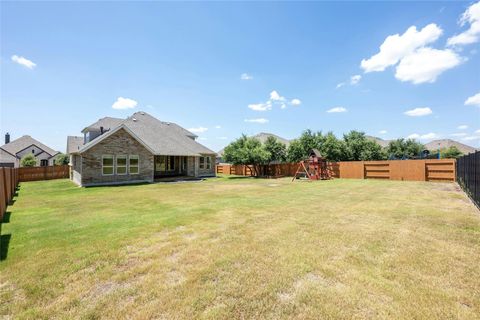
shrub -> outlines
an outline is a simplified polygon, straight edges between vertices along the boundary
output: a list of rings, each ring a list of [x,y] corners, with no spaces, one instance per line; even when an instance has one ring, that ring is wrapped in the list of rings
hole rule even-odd
[[[24,167],[33,167],[37,165],[37,161],[36,157],[32,154],[28,154],[24,156],[23,156],[21,160],[21,166]]]

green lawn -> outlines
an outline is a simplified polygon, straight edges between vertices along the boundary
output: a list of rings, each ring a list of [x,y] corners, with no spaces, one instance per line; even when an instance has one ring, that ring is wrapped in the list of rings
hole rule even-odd
[[[480,215],[455,184],[365,180],[340,180],[291,183],[289,179],[267,180],[244,178],[219,178],[197,183],[157,184],[116,187],[78,188],[67,180],[22,183],[8,222],[1,225],[2,243],[11,235],[7,253],[4,245],[1,250],[6,257],[0,263],[0,315],[16,318],[59,318],[254,319],[376,319],[480,319]]]

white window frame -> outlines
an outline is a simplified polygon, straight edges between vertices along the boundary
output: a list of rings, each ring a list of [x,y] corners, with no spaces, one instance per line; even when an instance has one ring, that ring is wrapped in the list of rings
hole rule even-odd
[[[198,157],[200,158],[199,161],[199,168],[201,169],[205,169],[205,157],[203,156]]]
[[[139,156],[137,155],[129,155],[128,160],[128,170],[129,174],[134,175],[136,175],[140,173],[140,167]],[[132,173],[130,168],[131,168],[130,160],[133,158],[133,159],[137,159],[137,171],[136,173]]]
[[[115,173],[115,160],[113,155],[102,155],[102,176],[113,176]],[[112,160],[112,166],[104,166],[104,159],[106,159],[107,158],[111,158]],[[110,174],[105,174],[104,171],[104,167],[112,167],[112,173]]]
[[[127,175],[128,173],[128,167],[129,163],[128,156],[126,155],[117,155],[115,158],[115,171],[116,175]],[[118,163],[118,159],[125,159],[125,166],[120,166],[121,167],[125,167],[125,173],[119,173],[118,170],[119,167]]]

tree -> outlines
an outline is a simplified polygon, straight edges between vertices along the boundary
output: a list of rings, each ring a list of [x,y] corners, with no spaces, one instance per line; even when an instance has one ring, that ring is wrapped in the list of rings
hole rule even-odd
[[[69,161],[69,159],[68,155],[61,153],[60,153],[56,156],[55,161],[55,165],[68,165]]]
[[[273,136],[269,136],[265,142],[264,145],[265,150],[269,153],[268,163],[269,162],[270,163],[276,161],[280,162],[284,162],[286,159],[286,154],[287,156],[286,149],[286,145],[283,143],[279,141],[274,137]]]
[[[451,146],[448,148],[444,148],[440,150],[440,154],[441,158],[457,158],[463,155],[463,153],[455,146]]]
[[[340,161],[346,158],[346,150],[344,141],[337,138],[332,132],[328,132],[325,136],[322,137],[322,141],[319,148],[321,155],[330,161]]]
[[[270,152],[266,151],[264,147],[258,139],[249,137],[242,135],[241,137],[228,145],[224,150],[224,158],[226,162],[229,162],[235,165],[247,165],[255,174],[257,177],[259,174],[259,166],[268,163],[270,156]]]
[[[412,158],[419,155],[424,149],[424,145],[418,142],[413,139],[408,139],[406,140],[402,138],[401,139],[397,139],[389,142],[389,144],[386,149],[387,154],[391,158],[395,158],[399,159],[404,158]]]
[[[307,157],[310,150],[314,148],[319,149],[323,139],[321,132],[314,133],[310,129],[306,129],[299,138],[292,141],[291,142],[288,149],[287,154],[288,161],[293,162],[297,162],[303,160]]]
[[[368,140],[363,132],[353,130],[348,133],[344,134],[345,152],[345,160],[355,161],[362,160],[380,160],[384,159],[384,155],[382,149],[380,145],[374,141]]]
[[[27,154],[21,158],[21,166],[24,167],[33,167],[37,165],[37,160],[35,156],[33,154],[29,153],[30,154]]]

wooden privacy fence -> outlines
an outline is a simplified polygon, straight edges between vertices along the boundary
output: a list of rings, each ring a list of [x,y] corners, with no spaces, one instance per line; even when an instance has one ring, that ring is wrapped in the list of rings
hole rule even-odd
[[[455,159],[429,159],[427,160],[399,160],[377,161],[356,161],[334,162],[328,162],[327,167],[333,178],[360,179],[384,179],[414,181],[455,181]],[[268,165],[264,172],[270,176],[293,176],[298,166],[296,163],[285,163],[283,164]],[[216,172],[220,174],[226,174],[250,176],[254,175],[248,167],[244,165],[217,165]]]
[[[60,166],[56,166],[34,167],[23,167],[19,168],[19,182],[33,181],[46,180],[54,179],[69,178],[69,165],[62,165]]]
[[[0,167],[0,224],[3,220],[3,217],[6,211],[7,206],[10,204],[15,194],[15,192],[19,182],[19,172],[18,168],[10,168]]]

